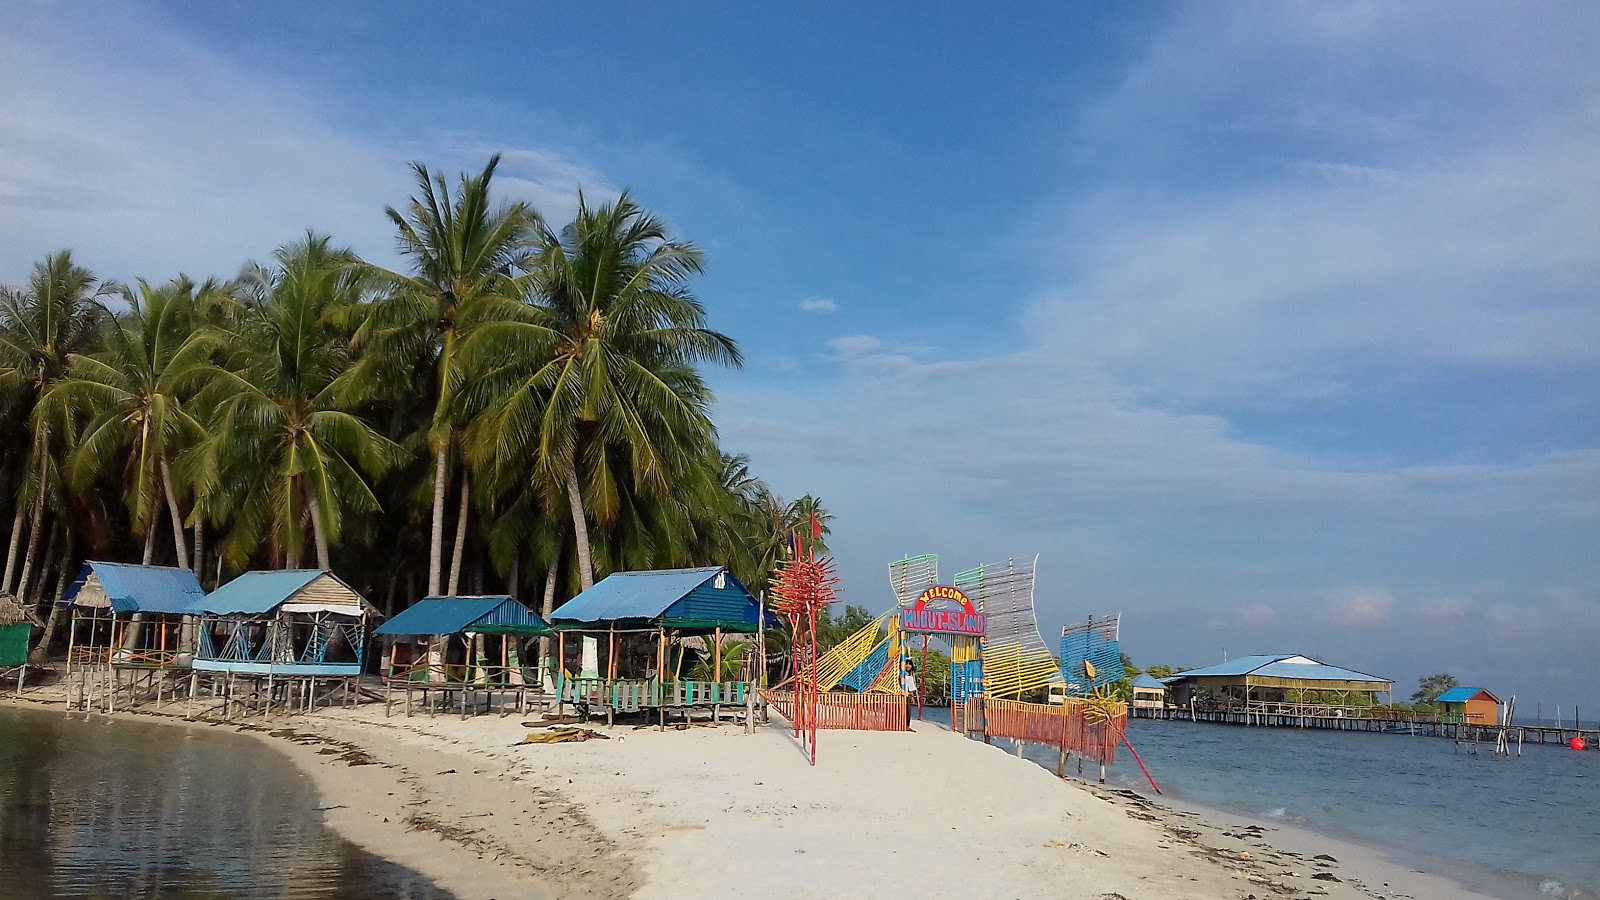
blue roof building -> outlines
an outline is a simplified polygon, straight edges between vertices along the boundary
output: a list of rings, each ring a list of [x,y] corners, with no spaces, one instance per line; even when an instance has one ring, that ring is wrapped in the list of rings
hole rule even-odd
[[[1240,657],[1217,665],[1181,672],[1161,681],[1167,686],[1187,692],[1199,687],[1218,699],[1282,702],[1289,692],[1363,693],[1373,695],[1392,692],[1392,681],[1351,669],[1326,664],[1306,656],[1297,654],[1275,654]],[[1186,702],[1181,695],[1177,702]]]
[[[552,634],[548,622],[508,595],[427,597],[393,617],[374,632],[388,639],[383,668],[387,680],[443,686],[449,684],[519,690],[540,683],[540,667],[525,667],[525,660],[534,655],[527,639]],[[519,711],[526,699],[518,696]],[[405,707],[410,714],[410,699]]]
[[[194,573],[188,569],[95,561],[89,561],[84,564],[77,578],[65,591],[58,605],[79,610],[104,611],[108,615],[143,613],[158,615],[199,615],[206,595]]]
[[[480,633],[516,633],[546,636],[551,633],[550,627],[542,618],[508,595],[489,596],[437,597],[426,598],[398,614],[376,630],[374,634],[389,636],[427,636]]]
[[[735,632],[756,632],[760,626],[761,606],[754,596],[723,566],[613,573],[554,611],[549,619],[556,630],[595,630],[624,625],[661,627],[683,631],[708,632],[718,629]],[[767,612],[767,626],[777,627],[777,619]]]
[[[195,671],[285,677],[354,677],[362,673],[368,622],[380,616],[377,610],[355,590],[327,570],[252,570],[221,586],[201,602],[203,613],[198,651],[193,664]]]

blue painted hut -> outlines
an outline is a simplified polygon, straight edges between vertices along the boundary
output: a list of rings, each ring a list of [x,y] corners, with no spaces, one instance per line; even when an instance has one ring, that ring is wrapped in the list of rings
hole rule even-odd
[[[412,692],[421,688],[426,703],[428,690],[460,691],[464,710],[469,694],[484,696],[487,704],[508,695],[515,698],[518,711],[525,710],[528,691],[542,689],[539,668],[523,665],[530,655],[527,641],[552,634],[549,623],[508,595],[427,597],[384,623],[374,633],[385,638],[386,716],[394,688],[403,687],[406,692],[406,713],[410,716]]]
[[[369,627],[380,616],[376,608],[351,587],[325,569],[250,571],[219,587],[204,599],[200,646],[194,663],[195,671],[255,676],[335,678],[358,677],[362,670]]]
[[[555,610],[549,619],[558,636],[557,696],[560,703],[582,702],[591,707],[603,707],[608,713],[674,709],[703,706],[715,709],[724,704],[742,704],[754,684],[748,675],[730,680],[723,675],[723,636],[729,633],[753,634],[778,622],[724,566],[614,573]],[[718,676],[709,681],[684,680],[680,667],[669,665],[674,645],[691,635],[711,638],[712,672]],[[592,638],[593,654],[589,660],[569,658],[576,642],[566,640],[569,634]],[[599,641],[606,643],[603,666],[598,658]],[[578,665],[581,677],[570,676],[572,664]]]
[[[187,664],[193,649],[183,623],[200,614],[205,593],[193,571],[184,568],[88,561],[57,604],[70,612],[69,641],[69,672],[75,656],[79,662],[95,662],[103,654],[116,666],[154,668]]]
[[[1162,682],[1147,674],[1141,673],[1130,680],[1131,693],[1130,706],[1133,710],[1148,710],[1158,712],[1165,709],[1165,697],[1166,687]]]
[[[183,675],[193,659],[195,626],[206,593],[192,571],[183,568],[93,561],[87,561],[57,603],[69,616],[69,644],[66,676],[68,705],[91,706],[98,692],[100,705],[109,711],[114,708],[118,694],[125,690],[129,702],[152,693],[159,702],[167,687],[167,675]]]

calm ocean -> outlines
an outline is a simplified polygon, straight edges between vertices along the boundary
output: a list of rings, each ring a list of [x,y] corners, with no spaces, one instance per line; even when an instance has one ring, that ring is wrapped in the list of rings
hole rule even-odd
[[[314,790],[289,761],[254,739],[220,730],[188,731],[167,725],[69,718],[60,713],[0,708],[0,900],[134,897],[172,900],[373,898],[377,900],[448,900],[450,896],[413,872],[373,856],[342,840],[322,823]]]
[[[1268,821],[1275,820],[1383,850],[1402,862],[1511,897],[1539,895],[1574,899],[1600,897],[1600,753],[1526,744],[1520,757],[1495,757],[1492,745],[1483,745],[1476,756],[1442,738],[1134,720],[1127,734],[1164,791],[1175,798]],[[1108,782],[1149,793],[1149,785],[1124,749],[1108,775]]]

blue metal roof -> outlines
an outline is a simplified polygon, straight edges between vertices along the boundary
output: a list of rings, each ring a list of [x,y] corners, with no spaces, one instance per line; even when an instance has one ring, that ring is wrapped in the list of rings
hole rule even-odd
[[[754,630],[758,622],[758,602],[723,566],[613,573],[558,608],[550,617],[553,623],[592,623],[638,620],[676,619],[717,622],[721,627],[744,625]],[[777,622],[769,613],[768,624]]]
[[[250,571],[219,587],[205,599],[204,608],[207,613],[218,615],[259,615],[269,612],[326,571],[319,569]]]
[[[548,623],[519,602],[506,595],[493,596],[441,597],[425,598],[397,615],[373,632],[382,635],[442,635],[462,632],[474,625],[534,629],[548,629]]]
[[[87,561],[75,581],[62,596],[61,605],[70,607],[91,574],[96,576],[114,611],[118,613],[144,612],[175,615],[198,614],[206,595],[193,572],[187,569],[94,561]]]
[[[1436,703],[1464,703],[1474,698],[1478,693],[1487,693],[1498,704],[1499,700],[1493,693],[1479,687],[1458,687],[1445,692],[1435,699]]]
[[[1390,684],[1390,680],[1339,667],[1327,665],[1298,654],[1245,656],[1217,665],[1176,674],[1174,678],[1243,676],[1248,675],[1297,680],[1351,681]],[[1288,662],[1288,660],[1308,660],[1305,662]]]
[[[1140,673],[1132,678],[1131,683],[1131,687],[1151,689],[1164,689],[1165,685],[1160,681],[1149,675],[1144,673]]]

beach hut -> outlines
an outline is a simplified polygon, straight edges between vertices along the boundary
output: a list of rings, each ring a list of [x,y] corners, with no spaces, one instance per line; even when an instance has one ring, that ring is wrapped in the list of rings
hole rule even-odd
[[[1310,703],[1324,705],[1371,706],[1377,702],[1377,695],[1392,692],[1392,681],[1354,670],[1326,664],[1299,653],[1240,657],[1221,664],[1182,672],[1162,681],[1171,690],[1174,704],[1187,707],[1191,700],[1204,700],[1211,704],[1238,708],[1247,711],[1280,713],[1283,706],[1300,706]]]
[[[1165,709],[1166,686],[1162,682],[1147,674],[1142,673],[1131,678],[1131,708],[1135,710],[1161,711]]]
[[[1501,700],[1487,689],[1476,687],[1458,687],[1441,694],[1434,702],[1445,717],[1455,717],[1455,721],[1479,725],[1499,725]]]
[[[39,624],[32,611],[9,594],[0,594],[0,679],[16,673],[18,681],[18,694],[23,689],[33,628]]]
[[[383,671],[386,685],[386,716],[394,689],[405,689],[407,716],[411,714],[413,693],[420,688],[427,706],[428,691],[459,692],[464,715],[470,695],[482,694],[489,705],[498,696],[514,695],[518,712],[526,710],[528,693],[542,691],[541,674],[537,665],[530,670],[523,665],[529,654],[528,640],[552,634],[547,622],[508,595],[425,598],[383,624],[373,632],[385,640]]]
[[[250,571],[221,586],[204,600],[199,645],[193,665],[196,690],[201,676],[206,675],[215,695],[224,696],[224,718],[231,713],[233,702],[241,702],[266,713],[279,698],[309,709],[325,698],[316,694],[319,686],[329,691],[343,687],[346,700],[363,669],[369,625],[381,616],[375,607],[357,592],[326,569]],[[241,684],[249,692],[246,700],[234,689]]]
[[[106,709],[112,709],[117,693],[125,688],[131,702],[142,692],[153,692],[159,703],[169,675],[181,675],[193,659],[193,627],[206,594],[193,572],[184,568],[92,561],[87,561],[57,604],[69,613],[69,644],[67,668],[68,704],[88,704],[91,691],[102,688]]]
[[[560,607],[549,617],[558,640],[557,704],[582,703],[592,709],[605,708],[609,721],[616,713],[656,710],[664,723],[667,709],[707,708],[717,716],[722,705],[739,705],[753,699],[750,675],[727,681],[721,678],[723,638],[730,633],[753,634],[778,622],[724,566],[614,573]],[[680,668],[683,652],[674,653],[683,637],[702,636],[711,638],[712,672],[718,676],[708,681],[686,680]],[[579,642],[572,637],[594,637],[593,672],[585,672]],[[580,678],[569,675],[573,667],[580,668]]]

